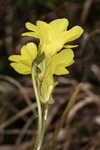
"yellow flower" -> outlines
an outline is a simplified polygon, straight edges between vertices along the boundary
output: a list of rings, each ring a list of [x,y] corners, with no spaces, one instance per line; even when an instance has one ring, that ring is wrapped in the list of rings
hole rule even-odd
[[[51,102],[52,98],[51,96],[51,98],[50,98],[51,94],[56,84],[54,81],[53,76],[54,75],[64,75],[69,73],[69,71],[65,68],[67,67],[74,63],[74,54],[72,50],[70,49],[65,49],[60,52],[56,54],[52,57],[51,58],[48,63],[48,58],[46,64],[47,64],[46,68],[46,72],[45,72],[43,80],[41,86],[41,95],[43,96],[41,96],[43,100],[40,100],[45,103],[48,101],[49,97],[50,99],[50,101],[48,102],[53,103]]]
[[[42,52],[44,52],[46,56],[51,56],[58,52],[60,50],[64,47],[64,43],[65,44],[74,40],[75,40],[80,37],[83,32],[83,30],[80,26],[76,26],[70,29],[71,30],[66,30],[68,29],[68,25],[69,23],[67,19],[65,18],[61,19],[57,19],[48,23],[41,21],[37,21],[36,25],[34,25],[31,23],[27,22],[25,25],[28,30],[30,30],[31,31],[21,34],[24,36],[32,36],[36,38],[40,39],[40,43],[39,46],[42,54]],[[71,48],[74,46],[72,45],[71,47],[71,44],[68,48],[70,47]],[[66,47],[67,49],[67,46]]]
[[[35,44],[31,42],[27,44],[21,48],[21,55],[16,55],[8,56],[10,57],[8,59],[13,62],[10,64],[18,73],[23,74],[31,74],[32,72],[32,63],[35,58],[36,58],[37,54],[37,48]]]
[[[62,19],[57,19],[48,23],[41,21],[37,21],[36,25],[34,25],[28,22],[26,24],[26,28],[31,31],[21,34],[24,36],[32,36],[39,39],[40,41],[38,47],[32,42],[31,42],[27,44],[21,48],[21,55],[13,55],[9,57],[9,60],[13,62],[10,64],[18,73],[25,74],[32,74],[32,65],[33,61],[35,66],[36,64],[37,70],[35,70],[36,74],[36,80],[40,80],[39,88],[39,92],[40,98],[42,103],[53,103],[52,92],[57,83],[54,80],[53,75],[64,75],[69,73],[69,71],[65,68],[67,67],[74,63],[74,54],[71,48],[79,46],[77,45],[68,45],[68,42],[75,40],[80,37],[83,32],[83,30],[80,26],[76,26],[68,30],[68,27],[69,21],[65,18]]]

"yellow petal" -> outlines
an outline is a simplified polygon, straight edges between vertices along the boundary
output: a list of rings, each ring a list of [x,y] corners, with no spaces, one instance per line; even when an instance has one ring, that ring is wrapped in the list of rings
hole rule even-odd
[[[9,60],[15,62],[19,62],[27,65],[31,65],[32,63],[32,61],[29,57],[21,55],[11,55],[13,56],[9,56],[8,59]]]
[[[40,38],[39,37],[38,27],[35,25],[29,22],[28,21],[25,25],[28,30],[32,31],[34,32],[27,32],[20,35],[24,36],[31,36],[36,38]]]
[[[67,49],[78,47],[78,45],[64,45],[64,48],[69,48]]]
[[[69,23],[68,19],[64,18],[62,19],[57,19],[50,22],[50,24],[53,28],[55,30],[58,32],[64,31],[64,30],[68,28]]]
[[[50,25],[45,22],[41,21],[37,21],[37,26],[39,27],[40,37],[41,41],[39,42],[42,42],[44,44],[45,41],[47,45],[48,43],[49,45],[49,42],[53,41],[53,37],[55,36],[53,29]]]
[[[54,74],[57,75],[62,75],[69,74],[69,71],[61,65],[60,65],[56,67]]]
[[[25,25],[25,27],[29,30],[37,32],[38,30],[37,26],[29,22],[26,22]]]
[[[20,55],[12,55],[8,57],[8,60],[12,61],[17,62],[21,61],[22,59]]]
[[[23,75],[27,74],[31,74],[31,67],[27,65],[20,63],[12,63],[10,64],[13,69],[17,72],[21,74],[25,74]]]
[[[60,42],[56,40],[56,36],[54,31],[52,27],[53,26],[51,26],[48,24],[42,21],[37,21],[37,24],[39,28],[40,36],[40,48],[41,52],[44,52],[46,56],[48,55],[52,55],[52,53],[55,53],[56,47],[55,49],[56,45],[56,41],[57,42],[59,43]]]
[[[27,32],[20,34],[23,36],[28,36],[32,37],[39,38],[39,34],[38,34],[35,32]]]
[[[32,62],[34,59],[33,60],[26,56],[20,55],[11,55],[13,56],[9,56],[8,60],[15,62],[21,63],[31,66],[32,64]]]
[[[21,48],[21,55],[26,58],[30,60],[31,62],[36,58],[37,54],[37,49],[36,44],[35,44],[31,42],[27,44]]]
[[[65,33],[63,35],[63,40],[65,43],[68,42],[78,39],[82,34],[83,33],[83,29],[79,26],[76,26],[70,29],[71,30],[65,31]]]
[[[66,67],[70,65],[71,64],[72,64],[74,56],[74,54],[72,50],[73,49],[65,49],[63,50],[57,54],[53,56],[52,61],[53,65],[61,65],[61,64],[66,66]]]

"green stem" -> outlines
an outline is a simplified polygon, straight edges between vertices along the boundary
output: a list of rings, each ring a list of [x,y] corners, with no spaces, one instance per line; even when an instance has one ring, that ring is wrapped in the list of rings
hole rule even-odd
[[[83,84],[81,82],[75,89],[75,90],[70,99],[69,102],[64,111],[59,122],[59,124],[58,122],[54,132],[49,145],[46,147],[46,150],[51,150],[53,147],[53,145],[55,142],[61,128],[62,128],[64,121],[65,121],[68,114],[68,113],[72,107],[75,102],[76,98],[76,97],[78,94]]]
[[[43,117],[43,121],[42,128],[43,126],[42,131],[42,141],[44,136],[46,125],[46,123],[48,111],[48,104],[43,104],[44,108]]]
[[[36,82],[35,75],[35,66],[33,66],[32,69],[32,78],[33,86],[36,98],[38,109],[38,129],[37,136],[34,148],[34,150],[40,150],[40,149],[42,142],[42,138],[41,140],[42,136],[42,113],[40,100],[39,93]]]

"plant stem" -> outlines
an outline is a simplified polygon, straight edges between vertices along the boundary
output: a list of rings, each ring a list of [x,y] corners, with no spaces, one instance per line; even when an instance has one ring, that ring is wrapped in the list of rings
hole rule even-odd
[[[75,102],[76,98],[76,97],[78,94],[83,84],[84,83],[80,83],[75,89],[75,90],[72,95],[67,106],[66,107],[63,113],[59,122],[59,124],[58,122],[54,132],[50,142],[48,146],[47,145],[46,150],[51,150],[53,147],[54,142],[55,142],[61,128],[62,128],[64,121],[65,121],[68,114],[68,113],[72,107]]]
[[[32,69],[32,78],[33,86],[36,98],[38,110],[38,129],[37,136],[34,148],[34,150],[40,150],[40,149],[42,142],[42,113],[40,100],[38,88],[36,83],[35,74],[35,66],[33,66]]]
[[[34,150],[40,150],[42,144],[45,131],[46,125],[47,116],[48,112],[48,104],[43,104],[43,115],[42,113],[41,104],[40,100],[39,89],[36,83],[35,74],[35,66],[33,66],[32,69],[32,80],[35,94],[38,108],[38,129],[37,136],[34,148]]]
[[[44,106],[43,119],[43,121],[42,128],[43,126],[42,131],[42,141],[44,136],[46,125],[46,123],[48,111],[48,104],[43,104]]]

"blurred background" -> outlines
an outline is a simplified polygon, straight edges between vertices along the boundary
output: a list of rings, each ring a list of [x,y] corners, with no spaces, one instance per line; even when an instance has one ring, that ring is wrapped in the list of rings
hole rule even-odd
[[[53,95],[55,100],[54,104],[49,106],[50,112],[48,116],[46,133],[43,145],[41,149],[46,150],[45,149],[49,142],[56,125],[66,106],[75,89],[79,83],[83,83],[80,91],[76,99],[76,102],[73,106],[68,115],[61,131],[54,146],[54,150],[100,150],[100,0],[14,0],[0,0],[0,150],[32,150],[35,141],[37,128],[37,110],[34,93],[32,86],[31,76],[24,76],[19,74],[12,69],[9,64],[8,56],[12,54],[20,54],[20,49],[26,42],[33,41],[37,43],[36,39],[29,37],[21,37],[21,33],[26,32],[25,26],[25,22],[29,21],[35,24],[37,20],[43,20],[47,22],[51,21],[57,18],[68,18],[69,22],[70,22],[69,29],[73,26],[78,25],[82,26],[84,29],[84,34],[77,40],[71,44],[78,44],[80,47],[74,48],[75,56],[75,63],[69,68],[70,74],[66,76],[56,77],[56,80],[60,83],[55,89]]]

